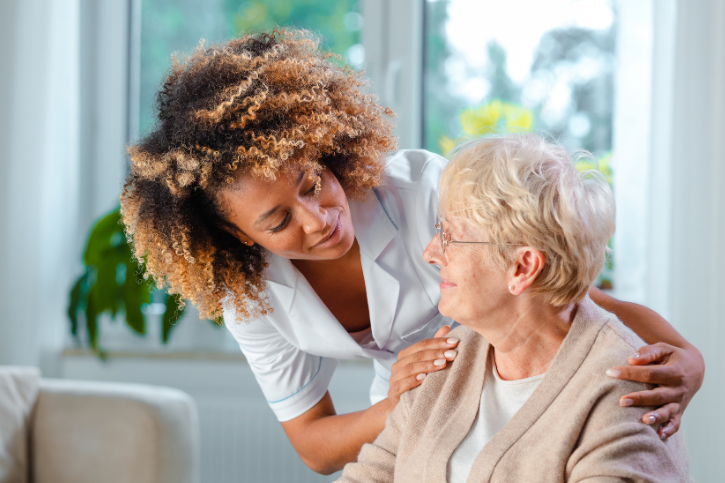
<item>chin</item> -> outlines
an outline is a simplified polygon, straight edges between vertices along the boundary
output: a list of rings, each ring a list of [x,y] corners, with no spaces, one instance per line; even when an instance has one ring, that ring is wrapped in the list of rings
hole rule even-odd
[[[452,310],[454,306],[449,301],[442,297],[438,305],[439,313],[445,317],[449,318],[453,320],[456,320],[455,310]]]
[[[354,233],[352,230],[346,230],[339,244],[335,248],[339,250],[339,255],[340,257],[347,253],[351,249],[353,245],[355,240]]]

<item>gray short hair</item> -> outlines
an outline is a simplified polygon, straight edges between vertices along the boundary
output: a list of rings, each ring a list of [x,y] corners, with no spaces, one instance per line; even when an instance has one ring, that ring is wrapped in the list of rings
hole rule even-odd
[[[451,216],[459,218],[485,230],[491,242],[521,244],[540,249],[546,256],[545,266],[530,289],[532,293],[545,294],[552,305],[561,306],[582,300],[601,269],[608,251],[608,242],[615,230],[615,205],[612,191],[601,173],[593,170],[577,172],[568,153],[562,146],[532,134],[507,134],[475,140],[460,146],[444,171],[440,181],[441,209]],[[514,247],[492,244],[490,252],[502,268],[513,262]],[[591,157],[588,152],[582,151],[575,154],[576,159]]]

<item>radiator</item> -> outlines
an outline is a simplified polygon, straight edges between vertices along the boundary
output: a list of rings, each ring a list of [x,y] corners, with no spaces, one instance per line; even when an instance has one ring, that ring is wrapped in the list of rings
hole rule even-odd
[[[112,358],[104,364],[90,355],[66,353],[61,360],[61,377],[72,379],[130,382],[176,387],[190,394],[197,402],[199,414],[201,459],[201,483],[318,483],[335,481],[340,474],[325,476],[314,473],[299,458],[274,415],[267,405],[248,365],[242,359],[214,360],[199,355],[183,357],[172,355],[161,357],[143,357],[128,354]],[[338,367],[330,385],[330,392],[338,414],[363,409],[369,405],[368,389],[373,377],[372,364],[346,362],[342,361]]]

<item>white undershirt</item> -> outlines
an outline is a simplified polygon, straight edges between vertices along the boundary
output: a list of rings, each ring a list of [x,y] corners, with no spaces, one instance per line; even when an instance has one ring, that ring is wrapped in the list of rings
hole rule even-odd
[[[500,378],[497,371],[492,356],[487,366],[482,395],[479,410],[470,431],[453,453],[448,463],[447,470],[447,482],[452,483],[465,483],[475,459],[484,447],[500,429],[502,429],[529,398],[545,375],[543,374],[524,379],[507,381]]]

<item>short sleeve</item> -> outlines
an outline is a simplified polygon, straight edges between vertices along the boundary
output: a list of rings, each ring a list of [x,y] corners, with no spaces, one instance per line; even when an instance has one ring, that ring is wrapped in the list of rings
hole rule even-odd
[[[338,362],[337,359],[318,356],[307,353],[292,344],[263,317],[248,323],[235,321],[233,317],[229,317],[225,313],[225,325],[235,338],[247,360],[271,408],[280,422],[291,420],[305,413],[319,402],[328,390],[328,386]]]

